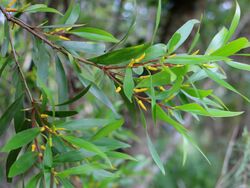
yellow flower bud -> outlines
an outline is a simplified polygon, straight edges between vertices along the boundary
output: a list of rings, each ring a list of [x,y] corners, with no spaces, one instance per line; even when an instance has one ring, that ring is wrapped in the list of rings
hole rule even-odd
[[[46,114],[41,114],[40,117],[43,118],[48,118],[48,115]]]
[[[144,59],[146,55],[144,52],[141,56],[135,59],[135,63],[138,63]]]
[[[146,75],[144,76],[140,76],[139,79],[145,79],[150,77],[150,75]]]
[[[40,146],[41,150],[45,150],[47,148],[43,145]]]
[[[129,64],[128,67],[133,67],[133,66],[135,62],[135,61],[136,60],[132,59]]]
[[[13,6],[16,2],[18,0],[12,0],[7,6],[8,8]]]
[[[40,128],[40,132],[44,132],[46,128],[44,126]]]
[[[141,108],[145,111],[147,111],[147,108],[146,107],[141,100],[137,100],[137,102]]]
[[[139,93],[147,91],[149,88],[141,88],[137,89],[139,88],[135,88],[133,89],[135,93]]]
[[[42,155],[44,154],[40,153],[37,155],[41,158],[44,156]]]
[[[191,54],[192,55],[197,55],[198,54],[200,50],[198,48],[198,50]]]
[[[120,86],[116,88],[115,92],[118,93],[121,91],[121,87]]]
[[[203,64],[202,66],[206,68],[215,68],[215,66],[210,64]]]
[[[147,66],[147,69],[153,71],[157,71],[159,69],[155,68],[157,67]]]
[[[176,57],[176,54],[175,54],[168,56],[168,58],[171,58]]]
[[[17,12],[17,9],[15,8],[6,8],[6,10],[5,8],[6,12]]]
[[[159,86],[159,88],[161,91],[165,91],[165,88],[163,86]]]
[[[60,35],[59,34],[59,38],[63,40],[69,41],[70,39],[64,36]]]
[[[37,145],[33,144],[31,146],[31,151],[34,152],[36,150],[36,146]]]

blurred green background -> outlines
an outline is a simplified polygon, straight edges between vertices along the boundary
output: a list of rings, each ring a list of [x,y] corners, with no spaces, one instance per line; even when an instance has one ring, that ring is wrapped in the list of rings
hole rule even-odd
[[[151,159],[146,144],[146,139],[142,127],[126,123],[124,131],[127,131],[123,138],[132,144],[132,147],[126,151],[140,159],[138,163],[132,162],[128,164],[124,169],[124,176],[117,183],[116,187],[155,188],[210,188],[214,187],[237,188],[245,188],[250,187],[250,137],[249,133],[250,119],[250,105],[238,96],[214,85],[209,81],[200,83],[200,88],[214,88],[217,96],[221,98],[230,109],[236,111],[246,111],[243,115],[239,117],[219,119],[202,118],[198,121],[193,119],[188,115],[185,116],[185,124],[191,131],[199,144],[201,148],[211,161],[211,166],[190,146],[184,146],[188,148],[188,156],[186,164],[182,166],[182,138],[172,129],[165,125],[160,125],[156,127],[149,123],[150,129],[150,133],[165,165],[166,175],[163,176]],[[78,22],[83,23],[87,25],[104,29],[112,33],[118,38],[122,38],[127,31],[135,15],[136,15],[136,24],[129,37],[125,45],[130,46],[150,40],[154,29],[155,19],[158,1],[156,0],[138,0],[136,6],[133,0],[79,0],[81,8],[81,15]],[[162,14],[160,27],[155,42],[166,43],[174,32],[188,20],[193,18],[202,19],[201,28],[201,37],[197,47],[202,54],[214,35],[217,33],[222,26],[229,26],[234,12],[235,2],[232,0],[163,0],[162,5]],[[224,69],[227,73],[229,82],[245,95],[250,97],[250,73],[238,71],[225,66]],[[242,15],[240,25],[234,37],[244,36],[250,39],[250,0],[238,0],[242,10]],[[85,116],[100,116],[101,113],[107,113],[107,117],[110,112],[103,112],[102,105],[96,105],[93,97],[89,95],[83,106],[80,103],[78,109],[84,108]],[[11,95],[14,88],[10,88],[8,79],[1,79],[0,84],[0,107],[1,114],[8,102],[5,97]],[[50,6],[60,10],[65,11],[69,5],[70,0],[49,0],[43,1],[26,1],[33,3],[46,3]],[[121,98],[113,97],[116,106],[125,117],[127,122],[131,122],[129,113],[122,104]],[[0,187],[12,187],[4,181],[4,166],[0,170]],[[179,52],[185,52],[188,48],[192,40],[186,42]],[[57,18],[48,13],[47,18],[52,24]],[[0,153],[0,166],[6,158]],[[241,62],[249,63],[249,59],[241,57]],[[0,37],[2,41],[3,29],[1,24],[0,29]],[[0,141],[1,145],[8,136],[6,135]],[[107,86],[106,91],[107,95],[112,95]],[[25,16],[22,18],[29,22],[33,22]],[[149,113],[147,121],[152,122],[150,114]],[[2,15],[0,15],[0,21],[2,21]],[[25,2],[19,1],[20,5]],[[132,134],[134,139],[130,140]],[[20,43],[20,48],[24,45]],[[32,72],[30,78],[32,80]]]

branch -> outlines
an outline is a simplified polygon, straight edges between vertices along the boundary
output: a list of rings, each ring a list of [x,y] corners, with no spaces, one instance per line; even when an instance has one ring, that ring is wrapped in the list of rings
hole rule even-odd
[[[6,12],[6,10],[0,6],[0,9],[1,11],[4,15],[7,20],[8,21],[18,25],[22,28],[26,30],[30,33],[38,38],[47,44],[54,49],[58,51],[59,51],[65,55],[68,55],[68,52],[63,48],[59,46],[58,46],[51,41],[46,38],[42,33],[36,30],[31,26],[18,19],[17,19]],[[86,64],[92,65],[96,67],[100,68],[102,67],[86,59],[79,57],[72,56],[77,60]]]

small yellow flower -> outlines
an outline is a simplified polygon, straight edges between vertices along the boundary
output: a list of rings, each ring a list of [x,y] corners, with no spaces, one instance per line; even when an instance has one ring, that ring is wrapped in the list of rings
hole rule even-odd
[[[41,150],[45,150],[47,148],[43,145],[40,146]]]
[[[141,100],[137,100],[137,102],[141,108],[145,111],[147,111],[147,108],[146,107]]]
[[[185,65],[181,64],[178,64],[174,67],[183,67]]]
[[[43,118],[48,118],[48,115],[46,114],[41,114],[40,117]]]
[[[44,126],[40,128],[40,132],[44,132],[46,128]]]
[[[176,57],[176,54],[173,54],[169,56],[167,57],[170,58]]]
[[[140,76],[139,79],[145,79],[150,77],[150,75],[146,75],[144,76]]]
[[[7,6],[8,8],[13,6],[16,2],[18,0],[12,0]]]
[[[70,39],[64,36],[60,35],[59,34],[59,38],[63,40],[69,41]]]
[[[157,87],[162,91],[165,91],[165,88],[162,86]]]
[[[135,63],[139,63],[140,62],[145,58],[146,54],[144,52],[141,56],[135,59]]]
[[[182,87],[190,87],[190,84],[183,84]]]
[[[120,86],[116,88],[115,92],[118,93],[121,91],[121,87]]]
[[[15,8],[6,8],[6,10],[5,8],[6,12],[17,12],[17,9]]]
[[[44,156],[42,155],[44,154],[40,153],[37,155],[41,158]]]
[[[147,91],[149,88],[141,88],[137,89],[139,88],[135,88],[133,89],[135,93],[139,93]]]
[[[215,68],[215,66],[210,64],[203,64],[202,66],[206,68]]]
[[[198,48],[198,50],[191,54],[192,55],[197,55],[198,54],[200,50]]]
[[[37,145],[33,144],[31,146],[31,151],[34,152],[36,150],[36,146]]]
[[[153,71],[157,71],[159,69],[155,68],[157,67],[147,66],[147,69]]]
[[[133,67],[134,63],[135,65],[135,60],[133,58],[128,65],[128,67]]]

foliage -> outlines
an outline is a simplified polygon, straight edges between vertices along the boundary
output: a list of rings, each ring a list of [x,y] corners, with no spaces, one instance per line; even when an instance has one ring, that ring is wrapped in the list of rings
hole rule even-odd
[[[188,21],[175,32],[167,44],[155,44],[154,40],[160,22],[161,8],[161,1],[159,0],[154,33],[151,40],[144,44],[119,48],[129,35],[119,39],[108,32],[98,28],[88,27],[83,24],[77,24],[80,12],[78,5],[71,4],[67,11],[63,13],[44,4],[35,4],[15,5],[15,0],[8,4],[4,2],[0,4],[2,12],[6,19],[3,26],[4,36],[1,45],[1,66],[0,73],[1,79],[7,80],[10,76],[14,77],[11,83],[15,87],[14,96],[0,119],[0,135],[5,134],[13,119],[16,134],[4,145],[1,151],[8,153],[6,165],[6,170],[9,182],[14,177],[24,174],[28,176],[27,172],[32,170],[36,173],[30,177],[26,187],[33,187],[39,184],[43,187],[54,187],[54,184],[60,184],[66,187],[73,187],[72,178],[78,178],[81,183],[90,186],[106,187],[122,183],[120,178],[128,174],[131,169],[136,169],[135,158],[125,153],[124,149],[128,147],[131,136],[121,129],[125,120],[117,110],[115,102],[119,94],[128,108],[132,113],[139,111],[147,139],[148,148],[152,158],[164,175],[165,169],[160,157],[147,131],[148,127],[144,116],[149,110],[155,122],[161,121],[171,126],[187,141],[210,163],[208,159],[198,146],[188,130],[183,124],[183,114],[188,113],[198,120],[199,116],[220,117],[239,116],[242,112],[229,111],[221,99],[217,97],[212,89],[197,88],[198,83],[208,79],[227,89],[240,95],[249,102],[248,97],[242,94],[225,80],[226,76],[221,65],[223,63],[237,69],[250,71],[249,65],[238,62],[231,56],[237,56],[239,51],[249,47],[249,41],[245,38],[241,38],[230,41],[240,21],[240,8],[237,2],[235,13],[229,28],[225,27],[215,35],[205,52],[194,51],[200,35],[198,30],[188,53],[177,54],[176,52],[185,42],[200,21],[194,19]],[[104,105],[105,109],[101,117],[82,117],[81,112],[85,109],[74,107],[75,102],[87,98],[89,93],[96,97],[95,104]],[[56,23],[51,25],[41,21],[39,25],[31,26],[21,20],[21,15],[42,14],[45,13],[54,13],[56,17]],[[77,83],[81,84],[80,92],[72,96],[69,89],[72,82],[72,73]],[[23,68],[27,54],[32,57],[27,70]],[[105,50],[104,42],[114,44],[111,48]],[[113,90],[113,97],[105,95],[105,90]],[[30,34],[27,38],[22,37],[24,29]],[[20,49],[20,43],[27,44],[24,50]],[[186,152],[184,148],[183,163],[186,159]]]

